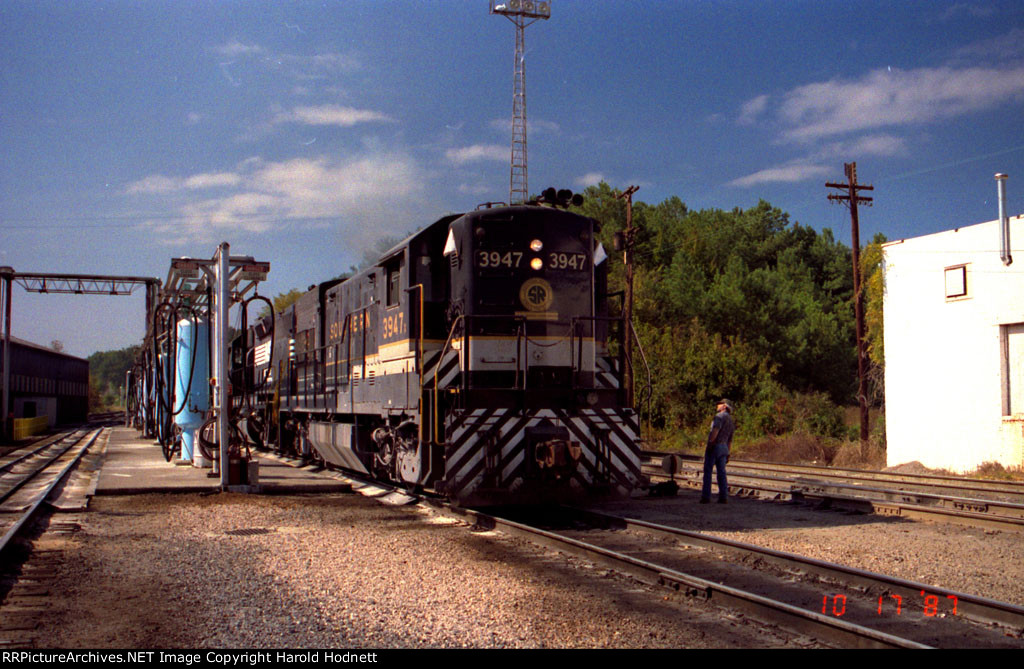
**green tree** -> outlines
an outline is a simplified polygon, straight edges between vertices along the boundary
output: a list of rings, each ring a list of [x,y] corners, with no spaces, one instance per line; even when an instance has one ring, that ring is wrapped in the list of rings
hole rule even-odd
[[[866,347],[870,363],[868,374],[871,396],[876,403],[884,400],[884,322],[883,305],[885,289],[884,280],[882,245],[888,241],[882,233],[876,233],[872,240],[861,253],[860,258],[864,288],[864,312]]]
[[[280,293],[271,299],[274,306],[274,313],[280,313],[296,302],[304,293],[297,289],[292,289],[286,292]],[[265,303],[258,314],[258,318],[262,319],[270,315],[270,309]]]
[[[297,301],[305,292],[297,289],[292,289],[287,292],[279,294],[272,299],[274,306],[275,313],[281,313],[286,309]]]
[[[819,433],[833,433],[843,427],[833,404],[850,402],[854,391],[856,366],[853,330],[851,252],[826,229],[820,233],[808,226],[790,222],[788,214],[763,201],[748,209],[691,211],[680,198],[671,197],[656,205],[634,202],[635,307],[633,321],[649,360],[654,381],[652,407],[655,424],[676,428],[702,425],[711,405],[723,394],[739,401],[739,412],[745,412],[745,427],[771,433],[801,425],[815,425]],[[624,228],[625,204],[618,191],[603,183],[585,189],[585,203],[575,210],[602,222],[599,239],[609,248],[615,233]],[[610,253],[610,291],[622,290],[624,274],[621,253]]]
[[[119,406],[123,405],[122,389],[125,383],[127,371],[133,366],[139,351],[139,346],[132,346],[119,350],[93,353],[88,359],[89,365],[89,402],[90,410],[111,406]]]

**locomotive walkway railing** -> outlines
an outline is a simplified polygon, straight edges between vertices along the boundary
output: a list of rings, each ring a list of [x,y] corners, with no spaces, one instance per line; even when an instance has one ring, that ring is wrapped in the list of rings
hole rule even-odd
[[[453,322],[430,379],[425,379],[421,349],[417,349],[416,370],[421,380],[420,414],[431,423],[424,428],[424,433],[433,436],[436,443],[442,444],[441,387],[442,362],[450,352],[457,351],[460,372],[458,384],[463,399],[479,386],[473,377],[474,371],[470,342],[475,337],[501,335],[515,338],[515,349],[508,361],[512,367],[498,373],[511,373],[511,386],[487,384],[486,389],[525,393],[531,390],[529,350],[532,346],[556,346],[559,342],[541,344],[532,341],[526,331],[528,318],[517,315],[472,315],[460,314]],[[279,379],[287,384],[286,403],[294,407],[335,409],[339,393],[348,392],[350,405],[354,407],[356,381],[373,379],[366,366],[367,352],[367,306],[345,316],[341,338],[336,342],[300,353],[288,361],[283,371],[279,365]],[[563,341],[568,345],[570,391],[598,389],[596,381],[598,346],[612,344],[617,361],[607,372],[615,378],[620,403],[627,396],[623,383],[624,370],[634,368],[634,362],[625,355],[624,336],[633,335],[648,380],[637,404],[641,417],[646,413],[649,427],[653,391],[651,372],[641,343],[632,328],[626,328],[622,317],[580,316],[570,321]],[[587,369],[584,344],[594,339],[594,369]],[[352,378],[354,370],[358,370],[359,379]],[[329,406],[327,402],[333,398],[335,402]],[[358,320],[359,328],[352,327]],[[597,336],[604,329],[604,336]]]

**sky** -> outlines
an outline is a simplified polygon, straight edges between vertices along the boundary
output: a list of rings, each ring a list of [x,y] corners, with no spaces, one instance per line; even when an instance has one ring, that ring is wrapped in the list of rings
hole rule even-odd
[[[261,292],[270,296],[331,278],[359,263],[365,251],[383,236],[401,237],[450,213],[509,198],[514,28],[508,18],[488,13],[488,0],[166,1],[0,0],[0,263],[21,271],[166,277],[172,257],[212,258],[219,242],[229,241],[232,252],[272,263]],[[804,225],[830,230],[849,245],[849,212],[843,205],[828,203],[826,181],[845,181],[843,163],[857,161],[859,183],[874,185],[874,206],[860,211],[862,241],[879,232],[898,240],[996,219],[995,172],[1007,172],[1008,213],[1024,213],[1024,1],[551,0],[551,17],[526,29],[529,189],[536,194],[548,186],[578,190],[602,180],[619,189],[639,185],[635,200],[654,204],[676,195],[692,209],[751,207],[763,198]],[[12,334],[45,345],[58,339],[78,357],[139,343],[145,334],[142,290],[129,297],[38,296],[15,287]]]

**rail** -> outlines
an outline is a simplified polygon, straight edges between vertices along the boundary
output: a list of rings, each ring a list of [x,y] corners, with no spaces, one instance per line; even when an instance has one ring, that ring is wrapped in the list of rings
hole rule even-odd
[[[908,600],[923,593],[935,596],[947,604],[956,601],[956,616],[984,624],[995,624],[1007,627],[1015,634],[1024,629],[1024,607],[1010,603],[853,567],[699,532],[614,514],[582,509],[570,509],[575,513],[601,522],[602,526],[611,526],[622,529],[646,532],[671,539],[684,546],[732,554],[747,564],[772,563],[790,572],[812,575],[822,581],[842,583],[867,592],[900,596]]]
[[[1024,533],[1024,504],[988,499],[977,499],[938,495],[901,489],[887,489],[831,483],[744,472],[743,465],[737,465],[737,471],[730,474],[729,489],[733,496],[754,496],[764,499],[802,501],[816,501],[828,508],[839,508],[861,513],[873,513],[881,515],[989,527]],[[673,474],[684,485],[697,490],[701,487],[701,474],[699,469],[688,467]],[[669,476],[656,472],[650,472],[656,476]]]
[[[90,437],[88,433],[84,433],[56,456],[48,460],[43,466],[34,471],[26,478],[4,494],[3,499],[9,498],[13,492],[37,474],[43,471],[73,447],[86,440],[85,444],[77,453],[45,486],[37,495],[34,491],[34,500],[6,530],[0,540],[0,554],[6,549],[12,540],[35,516],[57,486],[66,479],[68,475],[106,428],[102,428],[95,431]]]
[[[470,517],[475,526],[499,530],[543,546],[601,564],[650,584],[661,586],[710,600],[721,606],[735,608],[772,621],[799,632],[810,633],[848,646],[922,648],[929,647],[918,642],[825,615],[738,588],[705,579],[659,564],[554,532],[476,510],[447,507],[438,510],[453,517]]]

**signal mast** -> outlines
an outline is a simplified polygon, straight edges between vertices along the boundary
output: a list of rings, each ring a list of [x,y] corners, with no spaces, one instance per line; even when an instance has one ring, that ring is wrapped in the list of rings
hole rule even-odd
[[[525,28],[538,20],[550,18],[550,2],[530,0],[490,0],[490,13],[503,15],[515,24],[515,48],[510,183],[509,204],[523,203],[528,199],[527,172],[526,92],[524,56]]]

